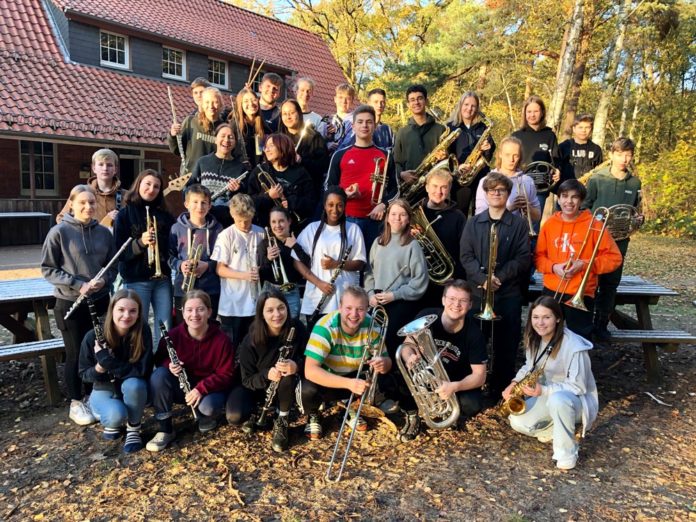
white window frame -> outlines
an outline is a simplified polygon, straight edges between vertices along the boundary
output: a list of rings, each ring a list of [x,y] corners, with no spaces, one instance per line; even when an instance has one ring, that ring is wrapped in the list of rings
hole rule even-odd
[[[100,65],[107,67],[122,69],[130,69],[129,37],[125,35],[109,31],[100,30],[99,45],[99,49]],[[125,63],[123,64],[102,59],[102,47],[101,40],[103,34],[120,38],[124,38],[124,47]]]
[[[252,91],[259,94],[260,96],[260,86],[262,82],[263,77],[268,71],[263,70],[258,73],[258,74],[255,79],[252,83]]]
[[[163,45],[162,50],[164,55],[164,50],[169,50],[171,51],[180,52],[182,57],[182,75],[180,76],[162,72],[162,77],[165,78],[179,80],[186,80],[187,75],[186,64],[186,52],[185,50]],[[161,60],[162,69],[164,66],[164,56],[162,56],[162,62]]]
[[[19,140],[18,143],[20,187],[20,196],[31,196],[31,191],[30,187],[24,188],[22,178],[23,174],[22,167],[22,143],[28,143],[30,147],[34,147],[34,143],[42,143],[42,148],[45,143],[52,145],[53,167],[54,189],[35,189],[35,195],[42,197],[59,196],[59,190],[58,162],[57,151],[57,146],[55,142],[48,142],[41,140]]]
[[[229,73],[228,75],[229,67],[227,61],[218,59],[219,58],[214,58],[209,56],[208,59],[209,60],[208,67],[208,80],[212,86],[219,87],[217,88],[227,89],[228,83]],[[224,83],[219,83],[215,82],[210,79],[211,68],[210,67],[210,61],[220,63],[224,65]]]

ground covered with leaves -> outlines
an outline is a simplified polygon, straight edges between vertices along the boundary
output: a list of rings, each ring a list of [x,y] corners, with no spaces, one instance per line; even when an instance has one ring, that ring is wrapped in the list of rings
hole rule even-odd
[[[551,446],[513,432],[490,411],[471,420],[460,430],[427,431],[411,444],[397,444],[391,424],[370,418],[371,431],[356,436],[342,482],[337,485],[323,480],[340,420],[340,411],[332,409],[325,420],[325,438],[312,443],[304,439],[302,417],[292,423],[290,452],[279,456],[270,450],[270,431],[249,437],[226,424],[210,434],[200,435],[185,414],[177,419],[178,441],[159,455],[144,451],[127,457],[121,451],[122,442],[106,443],[97,427],[78,428],[67,419],[67,402],[59,408],[45,406],[39,362],[0,363],[0,518],[8,520],[140,520],[337,520],[341,519],[496,520],[696,520],[695,378],[696,352],[693,346],[682,346],[675,353],[659,352],[665,379],[663,386],[647,385],[640,346],[617,345],[592,351],[592,362],[600,393],[600,413],[593,429],[582,443],[578,467],[569,473],[556,470],[551,459]],[[695,332],[693,301],[696,297],[695,243],[640,235],[631,244],[626,273],[640,275],[680,291],[680,297],[664,298],[652,309],[655,328],[680,328]],[[145,439],[154,434],[155,423],[145,422]]]

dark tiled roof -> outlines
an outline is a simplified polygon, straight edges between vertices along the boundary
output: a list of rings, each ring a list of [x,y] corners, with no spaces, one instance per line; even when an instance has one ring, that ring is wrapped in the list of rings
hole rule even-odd
[[[92,66],[65,63],[40,0],[0,0],[0,133],[41,134],[98,141],[162,145],[171,121],[165,82]],[[331,112],[333,105],[333,87],[345,79],[325,44],[316,36],[292,26],[213,0],[52,0],[66,15],[87,16],[157,34],[161,38],[176,40],[251,60],[254,56],[269,63],[312,76],[317,82],[314,105],[318,111]],[[180,119],[192,105],[187,87],[172,85]]]

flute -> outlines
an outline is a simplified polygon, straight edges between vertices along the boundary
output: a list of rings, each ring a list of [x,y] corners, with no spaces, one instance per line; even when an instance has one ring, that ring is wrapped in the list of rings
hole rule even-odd
[[[90,282],[91,284],[101,278],[108,269],[117,261],[120,256],[126,249],[134,239],[131,237],[124,243],[114,256],[95,276]],[[80,305],[87,296],[86,294],[81,294],[73,304],[64,316],[64,320],[68,319]]]
[[[211,202],[213,202],[220,197],[221,197],[226,194],[225,193],[229,191],[229,190],[226,185],[225,187],[217,191],[211,195]],[[236,181],[241,183],[247,176],[249,173],[248,169],[247,171],[243,172],[239,177],[233,179],[237,180]]]
[[[186,159],[181,132],[176,135],[177,146],[180,154],[181,160],[180,171],[180,175],[184,175],[186,171]],[[177,118],[175,106],[170,86],[167,86],[168,95],[171,108],[173,124],[177,124]]]

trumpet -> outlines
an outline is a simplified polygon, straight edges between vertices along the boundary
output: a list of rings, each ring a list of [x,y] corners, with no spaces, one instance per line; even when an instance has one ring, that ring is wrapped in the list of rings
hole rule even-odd
[[[383,307],[377,306],[373,310],[361,361],[356,375],[359,379],[362,374],[364,366],[370,359],[380,355],[383,351],[388,322],[388,317]],[[346,445],[338,472],[334,478],[332,474],[335,463],[338,457],[338,452],[343,435],[347,427],[351,409],[356,394],[352,392],[346,405],[346,409],[333,452],[325,477],[328,481],[339,482],[346,464],[356,429],[351,429],[351,433]],[[369,367],[367,376],[368,386],[358,400],[357,410],[355,414],[356,422],[360,415],[364,404],[371,405],[376,387],[377,377],[373,369]],[[374,343],[373,339],[378,339],[378,343]]]
[[[155,232],[150,232],[151,237],[154,237],[154,243],[148,244],[148,265],[152,267],[153,263],[155,267],[155,272],[151,279],[159,279],[163,277],[163,274],[161,270],[161,264],[159,248],[159,243],[157,231],[157,220],[156,216],[150,217],[149,206],[145,206],[146,210],[146,227],[149,232],[152,228]]]
[[[411,233],[414,239],[416,239],[422,248],[425,256],[430,280],[438,284],[442,284],[453,276],[454,269],[454,264],[452,258],[445,248],[432,228],[433,224],[443,216],[438,216],[433,222],[429,222],[421,205],[414,209],[411,225]]]
[[[438,350],[429,327],[437,319],[437,315],[431,314],[412,321],[400,329],[396,334],[401,337],[411,337],[416,350],[420,356],[419,360],[409,369],[402,358],[403,343],[397,350],[396,355],[397,364],[426,424],[433,429],[444,429],[455,423],[460,416],[460,407],[456,394],[452,394],[448,399],[442,400],[436,390],[445,382],[449,382],[449,378],[441,360],[441,354],[452,345],[448,343],[442,349]]]
[[[190,264],[188,273],[184,275],[182,286],[183,293],[186,293],[193,290],[197,278],[196,271],[202,255],[203,247],[201,244],[197,244],[192,254],[189,250],[189,258]]]
[[[470,153],[466,159],[453,174],[461,186],[467,186],[471,184],[482,169],[489,164],[485,157],[481,148],[483,144],[487,142],[492,130],[492,121],[485,117],[483,118],[486,128]]]
[[[522,195],[525,201],[525,208],[521,211],[527,221],[528,230],[528,234],[530,238],[536,237],[538,234],[534,229],[534,225],[531,216],[531,207],[526,188],[522,179],[519,179],[518,186],[518,193]]]
[[[497,227],[494,222],[491,226],[489,236],[489,254],[487,270],[487,277],[485,293],[485,301],[482,312],[474,315],[476,318],[485,321],[495,321],[502,318],[493,311],[494,292],[492,285],[492,280],[494,273],[497,257],[498,240]]]
[[[262,190],[267,194],[274,186],[278,184],[271,174],[266,171],[259,165],[258,167],[257,179]],[[300,224],[301,220],[298,214],[290,209],[286,197],[282,194],[280,198],[271,198],[276,206],[288,208],[295,222]]]
[[[387,172],[391,151],[389,150],[386,158],[378,157],[374,158],[375,168],[374,166],[374,171],[370,178],[372,182],[371,203],[374,207],[383,201],[382,200],[387,182]]]
[[[273,276],[276,281],[281,281],[280,288],[284,292],[288,292],[294,289],[296,285],[290,282],[287,276],[285,268],[280,253],[279,253],[278,257],[272,260],[271,265]],[[269,228],[265,226],[265,231],[269,248],[278,247],[278,242],[275,236],[271,232]]]
[[[577,255],[579,259],[587,245],[592,232],[597,231],[593,226],[593,221],[600,221],[601,225],[596,242],[585,271],[578,288],[572,298],[563,303],[567,306],[581,310],[588,311],[583,301],[583,297],[591,272],[592,266],[596,258],[602,238],[607,229],[610,211],[605,207],[598,207],[594,212],[592,216],[592,222],[589,226]],[[565,293],[572,277],[567,279],[564,277],[558,284],[554,297],[560,299]],[[569,269],[573,261],[572,253],[564,268],[564,272]]]
[[[463,129],[458,128],[452,132],[447,127],[440,137],[440,141],[430,153],[425,157],[417,168],[412,172],[416,179],[414,182],[404,182],[402,185],[401,197],[407,200],[410,204],[415,205],[425,184],[425,179],[427,175],[439,162],[439,158],[442,153],[446,153],[452,143],[458,138]]]

